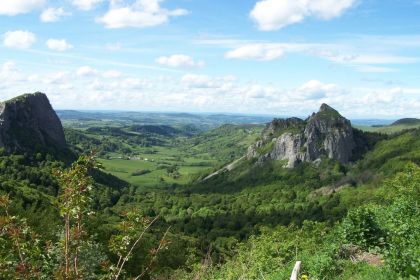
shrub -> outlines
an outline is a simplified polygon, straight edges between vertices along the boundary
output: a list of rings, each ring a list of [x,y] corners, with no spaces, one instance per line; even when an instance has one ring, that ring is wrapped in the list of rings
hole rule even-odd
[[[380,246],[384,244],[385,232],[381,228],[378,222],[375,212],[374,207],[361,207],[356,209],[349,212],[347,216],[343,221],[341,228],[342,237],[343,241],[359,246],[367,250],[375,248]]]

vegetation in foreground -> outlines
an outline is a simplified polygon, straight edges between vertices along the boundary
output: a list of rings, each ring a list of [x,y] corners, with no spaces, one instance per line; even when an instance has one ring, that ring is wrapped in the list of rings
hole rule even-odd
[[[263,227],[259,236],[251,236],[247,242],[234,246],[235,255],[221,264],[212,263],[211,248],[203,262],[194,264],[186,270],[177,269],[166,276],[175,279],[254,279],[286,279],[295,260],[303,261],[302,279],[384,279],[416,279],[420,274],[420,213],[418,205],[420,198],[420,167],[414,164],[408,164],[404,170],[391,179],[385,181],[378,191],[384,202],[380,204],[374,203],[358,207],[349,211],[343,221],[332,226],[327,223],[304,221],[302,225],[278,226],[273,228]],[[96,166],[91,156],[83,156],[67,170],[58,173],[62,187],[59,201],[60,215],[63,221],[56,240],[46,240],[39,236],[29,227],[24,219],[9,213],[10,202],[8,196],[1,196],[0,200],[2,229],[0,233],[1,259],[0,276],[5,279],[124,279],[128,278],[139,279],[153,277],[153,267],[160,252],[171,246],[168,236],[169,228],[149,253],[137,276],[125,270],[129,261],[133,261],[134,251],[138,249],[140,242],[145,242],[150,247],[149,242],[155,238],[146,237],[147,231],[160,217],[147,218],[138,211],[126,212],[122,221],[116,225],[115,232],[108,240],[108,256],[100,254],[102,245],[96,243],[86,228],[90,214],[90,191],[92,179],[88,174],[90,169]]]

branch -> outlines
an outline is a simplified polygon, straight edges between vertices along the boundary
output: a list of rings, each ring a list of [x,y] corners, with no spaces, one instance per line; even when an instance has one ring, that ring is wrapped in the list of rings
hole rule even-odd
[[[165,240],[167,235],[168,234],[171,227],[170,225],[165,232],[159,243],[159,245],[155,252],[153,257],[150,261],[148,265],[144,271],[133,280],[137,280],[144,276],[146,272],[148,272],[151,268],[159,252],[165,244]]]
[[[151,227],[160,216],[161,215],[158,215],[147,225],[138,238],[133,244],[131,247],[129,251],[124,258],[120,266],[117,274],[115,278],[116,280],[118,279],[125,264],[128,259],[128,258],[132,253],[133,250],[141,239],[142,239],[147,230]]]

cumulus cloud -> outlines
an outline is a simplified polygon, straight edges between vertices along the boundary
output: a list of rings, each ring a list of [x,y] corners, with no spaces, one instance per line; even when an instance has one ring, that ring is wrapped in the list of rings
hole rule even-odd
[[[70,44],[64,39],[50,39],[46,41],[46,44],[49,49],[56,51],[63,52],[73,48],[74,47]]]
[[[15,62],[13,61],[7,61],[1,66],[0,71],[0,80],[3,86],[4,84],[5,83],[9,83],[14,81],[18,81],[22,79],[22,75]]]
[[[168,56],[163,56],[156,59],[156,62],[161,65],[177,68],[178,67],[200,67],[204,66],[204,61],[198,60],[197,61],[187,55],[178,54],[174,55]]]
[[[55,22],[59,21],[62,17],[71,15],[70,13],[64,12],[66,11],[62,8],[48,8],[41,13],[40,18],[41,21],[47,23]]]
[[[225,58],[230,59],[252,60],[261,61],[270,61],[283,58],[286,54],[297,53],[326,60],[335,64],[351,68],[358,72],[373,73],[389,73],[399,71],[397,65],[420,63],[420,58],[412,56],[404,56],[392,54],[392,50],[389,52],[376,53],[366,52],[365,48],[355,47],[351,45],[341,44],[303,43],[297,43],[274,42],[270,43],[254,43],[237,46],[233,49],[225,53]]]
[[[280,46],[272,44],[248,44],[250,45],[245,45],[237,48],[226,53],[225,57],[229,59],[242,59],[267,61],[282,58],[285,54],[285,50]]]
[[[27,13],[40,8],[46,3],[46,0],[4,0],[0,2],[0,15],[4,15],[13,16],[15,15]]]
[[[343,92],[337,85],[333,84],[326,84],[321,82],[317,80],[310,80],[302,85],[296,89],[291,93],[293,98],[303,99],[308,100],[315,100],[342,94]]]
[[[151,83],[145,79],[129,77],[121,81],[121,82],[117,84],[116,83],[117,87],[124,89],[141,89],[146,88],[151,86]]]
[[[110,70],[105,72],[101,75],[105,78],[112,79],[118,78],[122,76],[122,73],[118,71],[114,70]]]
[[[14,48],[25,49],[29,48],[34,44],[36,40],[36,35],[28,31],[16,30],[18,31],[10,31],[5,33],[4,36],[4,42],[3,40],[4,46],[5,46],[9,48]]]
[[[72,4],[77,8],[81,10],[87,11],[92,9],[97,5],[102,2],[104,1],[102,0],[72,0]]]
[[[266,86],[258,84],[252,84],[243,88],[242,90],[247,98],[256,99],[269,100],[273,99],[276,95],[280,94],[279,90],[271,86]]]
[[[84,77],[94,76],[97,75],[98,71],[89,66],[83,66],[79,68],[78,68],[76,72],[77,76]]]
[[[149,88],[152,86],[151,82],[145,79],[134,77],[128,77],[123,79],[119,79],[115,81],[110,82],[107,80],[102,80],[96,77],[88,86],[89,90],[100,91],[114,91],[112,92],[122,91],[127,92],[145,89],[145,88]]]
[[[138,0],[130,5],[126,5],[123,1],[112,1],[109,9],[107,13],[101,17],[97,18],[96,21],[105,25],[106,28],[120,28],[131,27],[142,28],[160,25],[168,22],[171,17],[176,17],[188,14],[188,11],[184,9],[179,9],[170,10],[162,8],[160,5],[161,0]]]
[[[390,55],[368,54],[344,54],[333,52],[324,51],[322,52],[316,52],[315,50],[314,54],[319,57],[327,59],[331,61],[339,63],[364,64],[372,64],[376,65],[385,64],[408,64],[420,62],[420,59],[416,57],[401,56],[395,55]]]
[[[267,31],[277,30],[289,25],[301,22],[307,17],[314,17],[326,20],[341,16],[344,12],[350,8],[355,4],[356,0],[281,0],[283,1],[275,0],[259,0],[250,13],[250,17],[256,22],[260,30]]]
[[[187,87],[190,88],[211,88],[213,89],[217,88],[221,88],[228,85],[236,79],[234,76],[212,77],[206,75],[186,74],[181,79],[181,83]]]
[[[67,84],[71,74],[65,71],[58,71],[60,72],[55,72],[46,74],[42,79],[42,82],[46,84],[56,84],[60,85]]]

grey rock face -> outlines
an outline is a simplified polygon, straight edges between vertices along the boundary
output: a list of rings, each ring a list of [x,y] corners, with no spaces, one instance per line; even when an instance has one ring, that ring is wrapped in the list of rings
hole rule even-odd
[[[287,160],[286,167],[291,168],[295,167],[297,163],[301,161],[300,150],[302,146],[302,142],[303,138],[301,134],[283,133],[276,141],[273,150],[269,154],[269,158],[273,160]]]
[[[353,129],[350,122],[339,114],[337,111],[323,103],[318,113],[314,114],[305,121],[297,118],[293,118],[284,120],[275,120],[269,124],[263,134],[262,140],[249,147],[247,155],[247,159],[257,158],[259,163],[269,160],[288,160],[284,167],[293,168],[298,163],[303,161],[308,162],[318,162],[324,156],[338,161],[342,163],[346,163],[351,159],[355,143]],[[257,151],[264,150],[263,146],[267,145],[274,139],[275,143],[268,153],[261,154]]]
[[[66,148],[66,142],[62,125],[51,105],[46,95],[42,93],[36,93],[32,94],[26,94],[1,103],[0,104],[0,147],[2,147],[7,151],[32,151],[38,148],[44,148],[53,146],[59,148]]]
[[[258,150],[260,148],[264,145],[264,141],[260,140],[254,144],[249,147],[248,146],[247,157],[249,159],[254,158],[258,156],[259,155]]]

